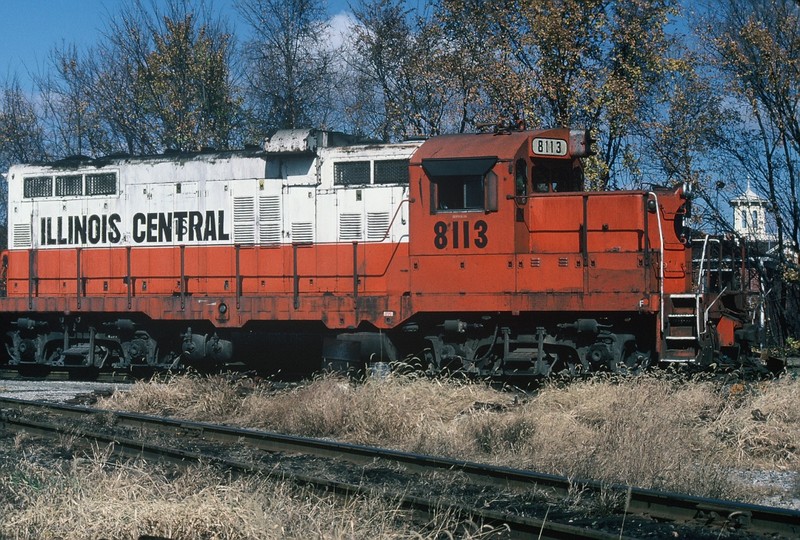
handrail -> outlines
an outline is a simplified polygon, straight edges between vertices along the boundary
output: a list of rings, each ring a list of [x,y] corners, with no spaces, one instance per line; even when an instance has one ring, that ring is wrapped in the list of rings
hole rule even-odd
[[[388,238],[390,234],[395,221],[403,206],[403,204],[408,203],[410,204],[411,200],[410,198],[400,200],[396,208],[385,233],[383,237],[378,242],[384,242]],[[402,221],[406,218],[401,217],[401,224],[405,224]]]
[[[697,288],[698,292],[703,293],[705,292],[705,283],[703,278],[707,246],[708,246],[709,236],[710,235],[706,234],[703,240],[703,246],[700,259],[700,264],[699,268]]]
[[[715,298],[708,306],[705,310],[703,318],[704,329],[702,333],[704,335],[707,331],[707,326],[708,316],[710,311],[713,306],[721,297],[727,290],[729,286],[725,286]],[[698,329],[698,337],[701,335],[700,330],[700,323],[699,318],[697,323]]]
[[[704,274],[710,271],[705,268],[707,259],[708,259],[707,254],[709,243],[715,242],[719,245],[718,252],[717,270],[721,271],[722,258],[723,252],[722,244],[719,238],[713,238],[706,234],[703,240],[703,247],[700,259],[700,266],[698,272],[698,277],[697,290],[699,293],[703,293],[707,292],[707,286]]]
[[[660,245],[659,247],[660,257],[660,324],[662,335],[665,330],[664,312],[665,308],[664,295],[665,263],[665,253],[663,229],[661,218],[661,214],[658,202],[658,196],[653,192],[648,192],[648,197],[652,196],[655,201],[655,207],[658,225]]]

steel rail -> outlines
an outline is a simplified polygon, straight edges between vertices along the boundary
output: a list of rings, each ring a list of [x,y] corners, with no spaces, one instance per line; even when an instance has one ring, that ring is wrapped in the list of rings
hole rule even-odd
[[[438,512],[447,511],[465,519],[507,531],[510,538],[563,540],[567,539],[604,540],[633,540],[626,536],[509,513],[469,506],[459,502],[436,497],[428,498],[327,479],[307,476],[293,472],[277,471],[272,467],[238,461],[209,454],[156,445],[143,441],[77,429],[50,422],[12,418],[4,414],[0,416],[0,426],[6,429],[25,432],[50,438],[64,436],[78,437],[98,445],[110,445],[113,454],[122,457],[162,460],[184,465],[188,463],[208,463],[224,467],[237,473],[251,475],[256,474],[309,487],[320,492],[350,497],[357,495],[380,497],[429,520]]]
[[[32,380],[34,381],[47,379],[49,381],[57,380],[58,381],[69,380],[87,382],[128,383],[134,382],[137,378],[135,374],[121,371],[101,371],[95,374],[91,377],[81,378],[74,378],[74,375],[79,375],[90,372],[93,368],[83,367],[76,367],[71,369],[62,367],[47,367],[38,375],[31,376],[20,372],[19,366],[16,368],[0,368],[0,380]],[[22,365],[22,369],[30,368],[37,369],[42,367],[34,365],[30,366]]]
[[[173,434],[181,436],[194,436],[212,441],[244,443],[264,451],[298,453],[338,459],[364,465],[380,460],[397,464],[415,472],[449,471],[464,474],[473,483],[507,487],[513,489],[535,489],[550,490],[562,496],[577,488],[586,491],[600,493],[618,492],[626,498],[626,513],[673,521],[699,521],[710,524],[727,524],[758,534],[776,534],[791,538],[800,537],[800,511],[639,488],[618,484],[610,484],[588,480],[579,480],[542,473],[448,458],[432,456],[333,441],[154,416],[8,398],[0,398],[0,408],[30,409],[35,408],[78,417],[113,415],[115,424],[135,428],[171,430]]]

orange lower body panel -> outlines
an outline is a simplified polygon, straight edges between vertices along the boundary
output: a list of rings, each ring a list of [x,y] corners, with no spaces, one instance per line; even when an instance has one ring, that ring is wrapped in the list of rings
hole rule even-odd
[[[9,252],[8,297],[0,300],[1,311],[132,312],[144,313],[154,319],[181,320],[210,320],[219,326],[242,326],[250,320],[319,320],[333,328],[355,327],[362,319],[384,327],[401,317],[401,298],[408,289],[407,244],[393,244],[294,245],[271,248],[226,246],[201,247],[46,250]],[[220,305],[224,303],[227,309],[221,314]]]
[[[8,252],[7,298],[0,298],[0,312],[141,313],[154,320],[209,320],[219,327],[241,327],[252,321],[318,321],[332,329],[356,328],[365,322],[380,328],[391,328],[420,312],[476,313],[485,312],[630,312],[654,311],[659,299],[648,291],[640,253],[591,254],[585,267],[581,256],[558,254],[527,255],[501,254],[470,257],[448,256],[409,257],[408,243],[388,244],[293,245],[274,247],[248,247],[230,246],[92,249],[61,249]]]

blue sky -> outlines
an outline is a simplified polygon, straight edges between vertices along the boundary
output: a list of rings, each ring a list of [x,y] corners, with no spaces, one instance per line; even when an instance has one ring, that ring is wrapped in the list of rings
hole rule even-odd
[[[102,33],[109,18],[115,14],[124,3],[119,0],[0,0],[0,84],[16,75],[25,88],[30,82],[29,75],[45,72],[50,51],[56,46],[73,43],[83,49],[93,44],[98,34]],[[245,27],[233,11],[234,0],[210,0],[215,12],[220,11],[223,15],[230,14],[232,27],[240,39]],[[349,10],[347,0],[328,0],[329,13],[334,14]]]

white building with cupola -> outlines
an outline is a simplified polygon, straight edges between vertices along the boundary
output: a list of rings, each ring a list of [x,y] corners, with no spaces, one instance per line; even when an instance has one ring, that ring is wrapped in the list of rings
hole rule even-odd
[[[761,197],[753,191],[748,183],[747,190],[740,196],[729,201],[733,209],[734,230],[737,235],[750,241],[767,242],[773,242],[777,240],[777,236],[769,230],[767,217],[769,201]]]

